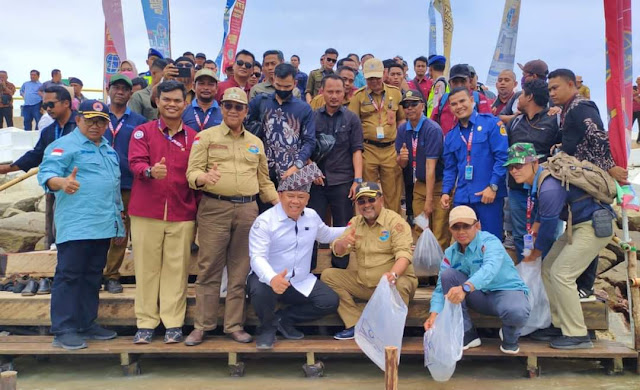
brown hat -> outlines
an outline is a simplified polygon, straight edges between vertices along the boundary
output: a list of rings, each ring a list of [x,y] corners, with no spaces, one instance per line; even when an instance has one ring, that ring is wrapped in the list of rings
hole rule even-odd
[[[382,61],[376,58],[372,58],[367,60],[363,66],[363,70],[365,79],[372,78],[383,78],[384,68]]]
[[[238,87],[233,87],[225,90],[221,102],[232,101],[248,105],[248,101],[246,92],[242,89]]]
[[[476,214],[473,209],[467,206],[457,206],[451,210],[449,217],[449,226],[451,227],[459,222],[465,223],[471,225],[477,222],[477,218]]]
[[[533,74],[546,77],[549,72],[547,64],[543,60],[537,59],[539,60],[534,60],[528,61],[524,66],[518,62],[518,65],[522,71]]]
[[[203,68],[198,71],[195,75],[194,82],[198,82],[196,81],[201,77],[207,76],[213,78],[217,83],[218,79],[216,75],[212,70],[207,68]]]

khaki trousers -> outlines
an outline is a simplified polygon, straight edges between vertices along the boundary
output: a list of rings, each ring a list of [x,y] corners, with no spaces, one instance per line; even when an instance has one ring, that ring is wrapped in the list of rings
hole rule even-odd
[[[190,257],[190,247],[193,240],[195,221],[172,222],[148,218],[131,216],[131,226],[136,282],[135,310],[138,328],[154,329],[162,322],[166,328],[183,327],[186,311],[186,304],[188,269]]]
[[[553,326],[561,328],[564,336],[586,336],[587,332],[577,290],[576,280],[587,268],[600,251],[611,240],[611,236],[602,238],[596,237],[590,220],[572,226],[572,244],[568,244],[567,231],[555,242],[542,263],[542,277],[549,300]]]
[[[126,190],[122,189],[121,193],[124,209],[123,211],[125,215],[124,221],[125,227],[125,236],[127,239],[121,244],[116,244],[116,239],[111,239],[109,250],[107,256],[107,262],[103,274],[104,280],[112,279],[119,280],[121,275],[120,275],[119,270],[123,262],[128,242],[129,233],[131,230],[130,220],[128,216],[128,207],[130,198],[131,190]]]
[[[323,281],[338,294],[340,301],[338,308],[338,314],[345,324],[345,328],[350,328],[356,325],[363,311],[363,307],[356,304],[353,297],[364,300],[369,300],[375,290],[375,287],[367,287],[359,283],[356,270],[346,270],[334,268],[327,268],[322,272],[321,279]],[[409,304],[410,299],[414,296],[418,283],[417,278],[410,278],[406,276],[401,276],[396,282],[396,287],[405,304]]]
[[[231,333],[243,329],[244,317],[246,281],[250,266],[248,237],[251,227],[258,214],[258,207],[256,202],[240,204],[211,198],[204,195],[199,205],[197,218],[199,243],[198,260],[198,275],[195,286],[196,296],[196,303],[195,328],[207,331],[215,329],[217,325],[221,281],[224,267],[227,267],[228,279],[224,318],[224,333]]]
[[[451,235],[448,223],[450,209],[443,209],[440,203],[440,199],[442,194],[442,181],[436,181],[434,185],[432,205],[433,211],[429,220],[430,227],[432,231],[443,251],[451,245]],[[412,206],[414,211],[415,216],[419,215],[423,210],[426,199],[426,183],[421,181],[416,181],[414,185]],[[416,229],[421,230],[420,228],[416,227]]]
[[[401,198],[403,187],[402,171],[396,161],[396,151],[393,145],[386,147],[379,147],[365,143],[363,157],[363,181],[380,182],[384,198],[385,207],[398,213],[401,214]]]

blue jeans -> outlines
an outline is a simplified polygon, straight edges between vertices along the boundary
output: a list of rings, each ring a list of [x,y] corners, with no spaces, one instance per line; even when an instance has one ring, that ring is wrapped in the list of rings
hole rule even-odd
[[[473,324],[468,313],[467,306],[475,311],[485,315],[496,316],[500,318],[502,322],[502,327],[503,339],[506,344],[515,344],[520,336],[522,327],[525,325],[529,317],[530,309],[530,304],[528,298],[523,291],[519,290],[484,291],[476,290],[467,295],[462,304],[464,327],[464,331],[467,332],[473,328]],[[452,268],[448,268],[441,273],[440,278],[443,292],[446,296],[450,288],[461,285],[469,279],[469,276]]]
[[[57,244],[57,264],[51,294],[51,332],[55,334],[73,333],[84,331],[94,324],[97,317],[99,300],[99,291],[101,287],[102,271],[106,264],[107,253],[110,245],[110,239],[95,239],[93,240],[74,240]]]
[[[23,105],[24,129],[27,130],[32,130],[32,121],[35,120],[35,130],[38,130],[38,123],[41,118],[40,108],[40,104],[33,105]]]
[[[492,203],[488,204],[484,204],[480,202],[468,204],[454,204],[454,207],[461,205],[465,205],[473,209],[481,224],[481,230],[488,232],[496,236],[501,242],[503,237],[503,197],[496,197]]]

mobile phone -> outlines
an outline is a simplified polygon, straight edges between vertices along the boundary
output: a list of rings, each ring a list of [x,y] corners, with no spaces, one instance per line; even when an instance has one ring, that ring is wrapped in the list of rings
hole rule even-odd
[[[183,78],[187,78],[191,77],[191,68],[183,67],[181,68],[177,68],[178,70],[178,75],[177,77]]]

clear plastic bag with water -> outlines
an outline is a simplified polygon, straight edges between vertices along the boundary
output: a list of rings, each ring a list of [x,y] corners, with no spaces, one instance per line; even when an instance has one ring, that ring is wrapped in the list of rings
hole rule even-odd
[[[520,276],[529,289],[529,293],[528,297],[531,308],[529,318],[527,322],[521,331],[521,336],[527,335],[539,329],[548,328],[551,324],[551,318],[549,302],[542,280],[541,272],[542,261],[540,257],[532,262],[522,262],[516,266]]]
[[[444,256],[442,249],[433,233],[430,229],[426,229],[421,234],[416,243],[413,255],[413,263],[416,276],[421,277],[433,276],[438,275],[440,266]]]
[[[437,316],[432,328],[425,332],[424,339],[424,347],[425,365],[429,370],[434,380],[440,382],[449,380],[455,370],[457,362],[462,358],[463,350],[464,328],[463,322],[462,309],[460,304],[452,304],[449,300],[445,300],[445,304],[441,313]]]

